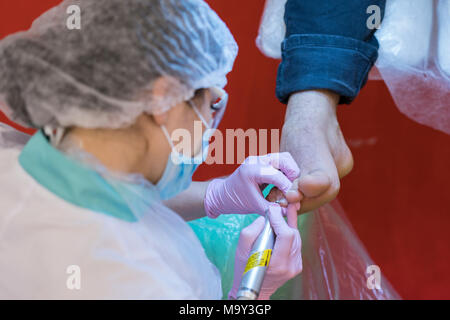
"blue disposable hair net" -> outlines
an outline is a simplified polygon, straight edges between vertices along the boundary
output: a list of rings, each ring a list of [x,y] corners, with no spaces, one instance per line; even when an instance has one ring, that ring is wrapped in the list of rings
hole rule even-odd
[[[0,107],[11,120],[26,126],[38,128],[46,126],[62,127],[77,126],[88,128],[119,128],[132,124],[141,113],[160,114],[181,102],[192,98],[196,89],[226,86],[226,74],[231,71],[238,49],[235,40],[227,27],[214,11],[202,0],[66,0],[35,20],[30,30],[12,35],[0,41]],[[71,16],[70,10],[75,4],[80,10],[80,29],[68,29],[68,20]]]

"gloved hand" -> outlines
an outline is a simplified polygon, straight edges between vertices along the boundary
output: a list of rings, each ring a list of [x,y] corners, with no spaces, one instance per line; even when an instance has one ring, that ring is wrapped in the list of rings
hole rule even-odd
[[[292,185],[292,181],[298,177],[300,173],[298,166],[289,153],[275,153],[257,157],[255,156],[248,157],[241,166],[228,177],[223,179],[215,179],[211,181],[207,189],[204,201],[204,205],[207,216],[211,218],[216,218],[221,214],[240,214],[253,213],[264,214],[268,207],[270,202],[264,199],[261,191],[260,186],[264,184],[273,184],[282,192],[289,203],[300,201],[300,194],[297,187],[290,190]],[[286,214],[286,208],[281,211]]]
[[[277,204],[271,204],[269,208],[269,220],[276,235],[275,243],[259,296],[257,300],[268,300],[273,293],[287,281],[299,274],[302,270],[301,245],[301,240],[299,231],[297,225],[297,214],[300,204],[289,204],[287,211],[287,224],[282,216],[281,209]],[[265,217],[260,217],[251,224],[242,230],[240,236],[235,256],[234,279],[233,286],[228,295],[229,299],[236,299],[243,273],[253,244],[263,229],[265,222]]]

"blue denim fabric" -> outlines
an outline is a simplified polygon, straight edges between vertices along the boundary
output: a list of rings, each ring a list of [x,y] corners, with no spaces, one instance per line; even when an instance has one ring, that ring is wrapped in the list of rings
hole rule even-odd
[[[288,0],[286,7],[285,20],[287,28],[286,37],[282,44],[282,62],[279,67],[276,93],[279,100],[284,103],[288,101],[290,94],[303,90],[326,89],[336,92],[341,96],[340,103],[349,104],[358,94],[367,81],[368,73],[378,57],[378,43],[374,35],[375,29],[369,29],[366,24],[371,14],[367,14],[367,8],[371,5],[379,5],[383,17],[386,0]]]

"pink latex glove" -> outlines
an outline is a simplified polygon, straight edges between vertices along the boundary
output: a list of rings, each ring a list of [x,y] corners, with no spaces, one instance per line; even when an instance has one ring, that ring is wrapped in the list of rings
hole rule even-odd
[[[279,206],[275,204],[271,204],[269,208],[269,220],[276,235],[275,243],[259,296],[257,300],[268,300],[273,293],[287,281],[299,274],[302,270],[301,245],[301,239],[297,224],[297,214],[300,204],[289,204],[287,211],[287,224],[283,217]],[[260,217],[251,224],[242,230],[240,236],[235,256],[234,279],[233,286],[228,295],[228,299],[236,299],[243,273],[253,244],[263,229],[265,222],[264,217]]]
[[[300,174],[299,168],[289,153],[285,152],[283,153],[275,153],[262,156],[252,156],[247,158],[241,166],[228,177],[223,179],[214,179],[209,183],[204,201],[204,205],[207,216],[211,218],[216,218],[221,214],[240,214],[253,213],[264,214],[270,203],[263,197],[260,186],[264,184],[273,184],[284,194],[288,202],[296,202],[300,200],[300,195],[296,187],[290,190],[292,183]],[[286,208],[281,211],[286,215]]]

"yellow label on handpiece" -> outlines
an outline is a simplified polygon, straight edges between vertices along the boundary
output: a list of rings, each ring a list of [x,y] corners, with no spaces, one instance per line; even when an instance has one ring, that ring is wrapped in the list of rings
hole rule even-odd
[[[270,261],[272,249],[266,249],[266,250],[253,253],[249,258],[246,267],[245,266],[244,274],[251,269],[255,267],[264,266],[268,266],[268,265]]]

